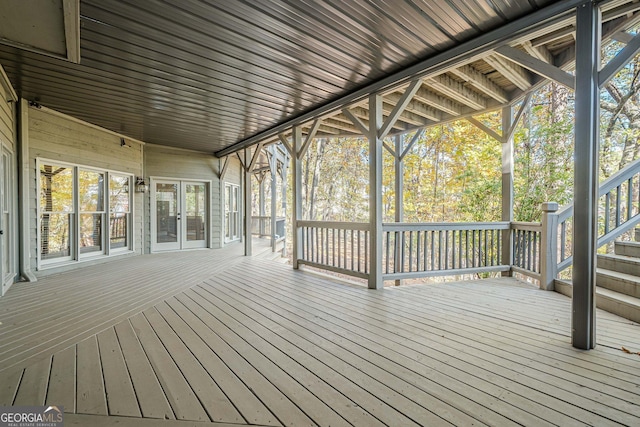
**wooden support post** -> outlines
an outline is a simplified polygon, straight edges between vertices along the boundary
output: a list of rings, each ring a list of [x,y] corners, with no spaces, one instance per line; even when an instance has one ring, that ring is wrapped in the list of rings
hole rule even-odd
[[[502,139],[502,213],[501,221],[512,222],[514,218],[513,211],[513,175],[514,171],[513,162],[513,132],[509,132],[513,124],[513,110],[512,106],[503,107],[502,114],[502,125],[503,135],[512,135],[509,137]],[[504,230],[502,236],[502,265],[513,265],[513,239],[511,230]],[[510,277],[512,274],[511,270],[502,272],[502,276]],[[524,104],[522,108],[526,108]]]
[[[250,167],[251,161],[251,155],[250,148],[245,148],[244,153],[244,199],[243,207],[244,213],[244,256],[252,256],[252,189],[251,184],[252,172]]]
[[[380,129],[383,123],[382,95],[371,95],[369,98],[369,110],[370,114],[369,131],[367,135],[369,140],[369,210],[370,218],[369,222],[370,226],[369,238],[369,272],[368,287],[371,289],[383,289],[382,268],[382,204],[381,200],[382,190],[382,143],[378,137]]]
[[[395,171],[395,217],[394,219],[396,223],[402,223],[404,219],[404,187],[403,183],[404,167],[403,158],[400,156],[403,151],[403,142],[404,136],[397,135],[394,137],[395,143],[394,157]],[[401,245],[400,232],[397,232],[394,241],[395,246],[394,267],[394,272],[400,272],[399,267],[403,261],[401,258],[402,254]],[[402,280],[395,280],[395,285],[398,286],[402,284]]]
[[[265,197],[265,192],[264,175],[261,175],[261,178],[258,179],[259,185],[259,217],[260,215],[259,224],[259,231],[261,239],[265,234],[265,224],[262,218],[266,216]]]
[[[573,286],[572,309],[572,345],[580,349],[591,349],[596,347],[595,321],[597,226],[599,135],[600,106],[599,97],[599,78],[601,38],[601,14],[597,2],[588,2],[577,7],[576,24],[576,82],[575,105],[574,216],[573,241],[573,268],[572,280]]]
[[[20,270],[20,274],[23,279],[30,282],[36,282],[37,278],[31,269],[31,261],[30,226],[30,212],[29,201],[31,200],[30,189],[30,175],[31,167],[29,159],[29,108],[27,100],[21,99],[17,105],[19,105],[19,136],[18,141],[19,147],[18,151],[18,184],[19,202],[18,207],[19,229]]]
[[[302,179],[301,162],[297,155],[302,147],[302,130],[300,126],[294,126],[292,134],[292,154],[291,158],[292,164],[292,200],[293,205],[292,212],[292,261],[294,269],[298,269],[299,265],[298,261],[302,258],[302,231],[298,226],[298,222],[302,216]]]
[[[557,260],[558,240],[557,236],[558,222],[558,216],[556,213],[559,205],[555,202],[546,202],[541,205],[542,215],[542,227],[540,247],[541,247],[540,262],[540,288],[544,290],[554,290],[554,283],[557,273]]]
[[[277,217],[276,213],[277,207],[277,161],[275,145],[272,145],[273,153],[270,160],[270,168],[271,184],[270,182],[271,199],[270,214],[271,212],[270,220],[271,242],[272,252],[276,252],[276,223]]]

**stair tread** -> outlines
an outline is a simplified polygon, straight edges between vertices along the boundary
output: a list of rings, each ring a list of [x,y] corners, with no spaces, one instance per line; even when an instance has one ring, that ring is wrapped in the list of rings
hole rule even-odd
[[[615,245],[625,246],[636,247],[640,248],[640,242],[628,241],[615,241]]]
[[[633,264],[639,264],[640,266],[640,258],[635,257],[626,255],[610,254],[598,254],[598,258],[613,260],[616,260]]]
[[[633,306],[640,309],[640,299],[624,294],[604,288],[596,287],[596,293],[603,296],[620,301]]]
[[[624,294],[614,291],[598,286],[596,286],[596,293],[613,299],[616,299],[637,307],[640,309],[640,299]],[[556,279],[556,281],[572,287],[572,282],[568,280],[560,279]]]
[[[614,277],[626,281],[640,284],[640,277],[632,274],[620,272],[608,269],[601,268],[597,268],[597,274],[606,275],[610,277]]]

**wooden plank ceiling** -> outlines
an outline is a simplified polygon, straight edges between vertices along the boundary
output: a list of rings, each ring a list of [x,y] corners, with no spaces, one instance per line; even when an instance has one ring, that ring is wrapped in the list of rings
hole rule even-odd
[[[554,3],[550,0],[391,0],[307,0],[186,1],[156,0],[81,0],[81,63],[75,64],[0,44],[0,62],[21,97],[104,127],[147,142],[211,152],[216,152],[356,90]],[[464,64],[423,80],[391,132],[401,132],[493,109],[517,99],[545,78],[490,50]],[[537,59],[567,69],[572,68],[573,18],[565,18],[510,44]],[[605,5],[606,33],[624,39],[620,32],[635,23],[638,4],[627,0],[614,0]],[[317,136],[356,135],[361,131],[339,110],[323,119]],[[403,87],[384,94],[385,116],[402,100]],[[366,123],[369,115],[366,104],[350,106],[351,112]]]

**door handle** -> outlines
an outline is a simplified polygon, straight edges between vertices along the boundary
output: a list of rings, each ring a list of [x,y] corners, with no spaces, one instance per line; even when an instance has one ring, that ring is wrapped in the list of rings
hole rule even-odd
[[[2,230],[0,230],[0,235],[3,235],[4,233],[4,231]]]

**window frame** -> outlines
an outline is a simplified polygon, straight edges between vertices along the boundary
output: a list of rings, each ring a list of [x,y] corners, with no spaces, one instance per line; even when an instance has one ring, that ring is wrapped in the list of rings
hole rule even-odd
[[[36,158],[36,175],[37,187],[36,208],[37,236],[37,257],[36,264],[38,270],[57,267],[102,258],[134,252],[133,238],[134,232],[133,222],[134,210],[134,175],[123,171],[119,171],[44,158]],[[69,214],[71,219],[70,233],[74,235],[70,239],[70,256],[50,259],[42,259],[42,213],[56,213],[54,212],[45,212],[41,205],[41,183],[40,170],[43,165],[50,165],[61,166],[71,169],[73,182],[72,191],[72,210]],[[101,219],[101,240],[102,250],[94,253],[81,253],[80,240],[81,236],[80,223],[81,215],[88,213],[80,210],[80,188],[79,183],[81,170],[96,173],[103,175],[103,191],[102,210],[90,213],[100,215]],[[110,217],[111,213],[110,200],[111,174],[128,178],[129,209],[126,215],[127,233],[125,247],[111,248],[111,236]]]
[[[241,195],[240,190],[240,186],[237,184],[226,182],[224,184],[224,213],[223,217],[224,225],[224,242],[227,243],[233,242],[241,240],[240,223],[240,199]],[[227,229],[227,216],[229,219],[229,229]],[[227,201],[229,202],[229,210],[227,210]],[[230,200],[227,200],[227,194],[230,196]]]

